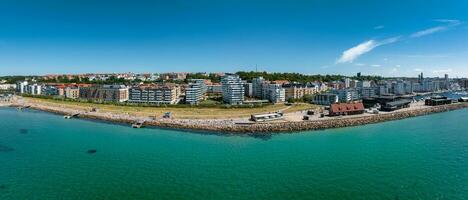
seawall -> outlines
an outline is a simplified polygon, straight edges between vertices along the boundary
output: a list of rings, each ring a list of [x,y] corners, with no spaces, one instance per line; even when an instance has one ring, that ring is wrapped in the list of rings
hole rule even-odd
[[[431,107],[424,108],[413,110],[398,112],[378,114],[369,116],[360,116],[345,118],[333,118],[324,120],[310,121],[284,122],[256,123],[245,125],[246,124],[220,125],[188,124],[181,125],[177,124],[164,124],[158,123],[153,125],[158,126],[172,128],[217,131],[236,133],[263,133],[286,132],[290,132],[312,130],[319,130],[333,128],[337,128],[362,125],[382,122],[396,120],[425,115],[461,109],[468,108],[468,103],[457,103],[459,104],[454,104]]]
[[[221,121],[216,121],[208,120],[191,122],[178,120],[167,120],[163,119],[153,120],[146,120],[145,125],[154,126],[164,128],[183,129],[216,132],[222,132],[236,134],[256,134],[282,132],[290,132],[312,130],[319,130],[333,128],[337,128],[362,125],[402,119],[407,118],[461,109],[468,108],[468,103],[455,103],[457,104],[444,105],[431,107],[427,107],[405,111],[384,113],[373,115],[347,117],[345,118],[333,118],[321,120],[311,121],[279,122],[254,123],[250,124],[236,124],[229,120]],[[79,117],[84,118],[114,122],[131,124],[140,119],[132,116],[112,115],[95,112],[82,112]],[[29,108],[44,111],[64,115],[71,115],[77,112],[57,107],[49,107],[31,104]],[[14,104],[11,106],[23,106]]]

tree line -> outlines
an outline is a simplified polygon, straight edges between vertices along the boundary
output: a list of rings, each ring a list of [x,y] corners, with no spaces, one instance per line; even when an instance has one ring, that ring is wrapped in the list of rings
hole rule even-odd
[[[341,75],[322,75],[318,74],[314,75],[309,75],[298,73],[269,73],[264,71],[262,72],[257,72],[251,71],[249,72],[241,71],[236,73],[241,79],[246,80],[251,80],[254,78],[261,76],[265,79],[271,81],[282,80],[286,80],[292,82],[306,83],[318,81],[322,82],[326,82],[339,81],[345,78],[350,78],[358,80],[374,81],[378,81],[384,79],[379,76],[371,76],[349,77]]]
[[[183,83],[187,83],[191,79],[207,79],[214,83],[219,83],[221,78],[218,74],[212,73],[207,74],[203,73],[189,73],[185,80],[170,80],[144,81],[139,79],[131,80],[127,80],[123,78],[118,78],[113,75],[109,76],[106,80],[91,80],[86,77],[73,76],[69,77],[64,75],[53,79],[45,79],[40,76],[8,76],[0,77],[0,80],[4,80],[8,83],[15,83],[19,81],[35,79],[39,82],[50,83],[75,83],[98,84],[130,84],[143,82],[146,83],[154,83],[169,82],[182,84]],[[342,75],[322,75],[318,74],[314,75],[309,75],[298,73],[287,73],[289,72],[281,73],[276,72],[272,73],[269,73],[265,71],[261,72],[247,71],[240,71],[235,73],[243,80],[251,81],[253,78],[262,77],[267,80],[271,81],[282,80],[286,80],[292,82],[305,83],[318,81],[321,82],[329,82],[342,80],[348,76]],[[352,77],[347,77],[357,80],[376,81],[376,82],[385,79],[380,76],[354,76]]]

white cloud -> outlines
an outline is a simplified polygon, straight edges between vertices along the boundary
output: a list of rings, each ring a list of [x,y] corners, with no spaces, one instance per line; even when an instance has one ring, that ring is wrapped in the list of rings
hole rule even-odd
[[[381,67],[381,65],[377,64],[374,64],[370,66],[374,67]]]
[[[424,70],[420,68],[416,68],[412,70],[418,72],[423,72]]]
[[[458,20],[439,19],[438,20],[434,20],[441,23],[445,23],[445,25],[437,26],[423,30],[414,33],[409,37],[416,38],[428,35],[442,31],[446,30],[452,27],[460,25],[462,23]]]
[[[400,41],[400,37],[389,38],[381,41],[373,40],[369,40],[361,43],[351,48],[350,48],[343,52],[339,59],[336,60],[335,64],[347,63],[351,63],[355,60],[362,55],[367,53],[380,46],[393,43]],[[410,35],[404,38],[416,38],[442,31],[446,30],[455,26],[462,24],[462,22],[458,20],[444,19],[438,19],[433,21],[435,21],[440,23],[444,23],[444,25],[441,25],[427,29],[416,32]],[[384,26],[376,26],[375,29],[379,29],[384,28]],[[365,65],[356,64],[356,66],[363,66]],[[384,58],[385,63],[389,59]]]
[[[376,29],[376,30],[385,28],[385,26],[381,25],[377,26],[375,26],[374,29]]]
[[[411,37],[415,38],[420,37],[431,34],[442,31],[447,29],[447,27],[443,26],[439,26],[435,27],[427,29],[420,31],[417,32],[412,34]]]
[[[399,40],[399,37],[392,37],[394,38],[389,38],[381,41],[371,40],[366,41],[355,46],[343,52],[341,57],[335,62],[337,63],[351,63],[360,56],[371,51],[375,48],[384,45],[393,43]]]

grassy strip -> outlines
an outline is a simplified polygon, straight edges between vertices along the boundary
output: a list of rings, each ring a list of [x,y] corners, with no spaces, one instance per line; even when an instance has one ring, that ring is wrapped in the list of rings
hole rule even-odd
[[[160,116],[167,112],[171,112],[175,118],[194,119],[215,119],[238,118],[248,117],[252,114],[274,112],[280,110],[284,110],[285,113],[316,108],[315,106],[310,104],[294,104],[291,106],[287,106],[283,104],[270,104],[257,107],[201,107],[185,105],[183,107],[169,106],[166,107],[162,106],[157,107],[143,106],[140,105],[136,106],[125,104],[126,105],[116,104],[118,105],[75,101],[70,101],[61,99],[47,98],[38,98],[24,97],[30,102],[49,106],[67,108],[81,110],[89,110],[92,108],[98,108],[100,111],[119,114],[127,114],[139,116]]]

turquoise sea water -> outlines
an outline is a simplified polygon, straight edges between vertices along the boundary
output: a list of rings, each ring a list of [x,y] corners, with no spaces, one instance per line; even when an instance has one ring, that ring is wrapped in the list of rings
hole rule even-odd
[[[133,129],[127,126],[75,119],[65,120],[60,116],[37,111],[19,111],[9,108],[0,108],[0,200],[17,199],[362,199],[468,199],[468,109],[371,125],[321,131],[274,135],[270,137],[228,136],[156,129]],[[96,153],[87,153],[94,148]]]

